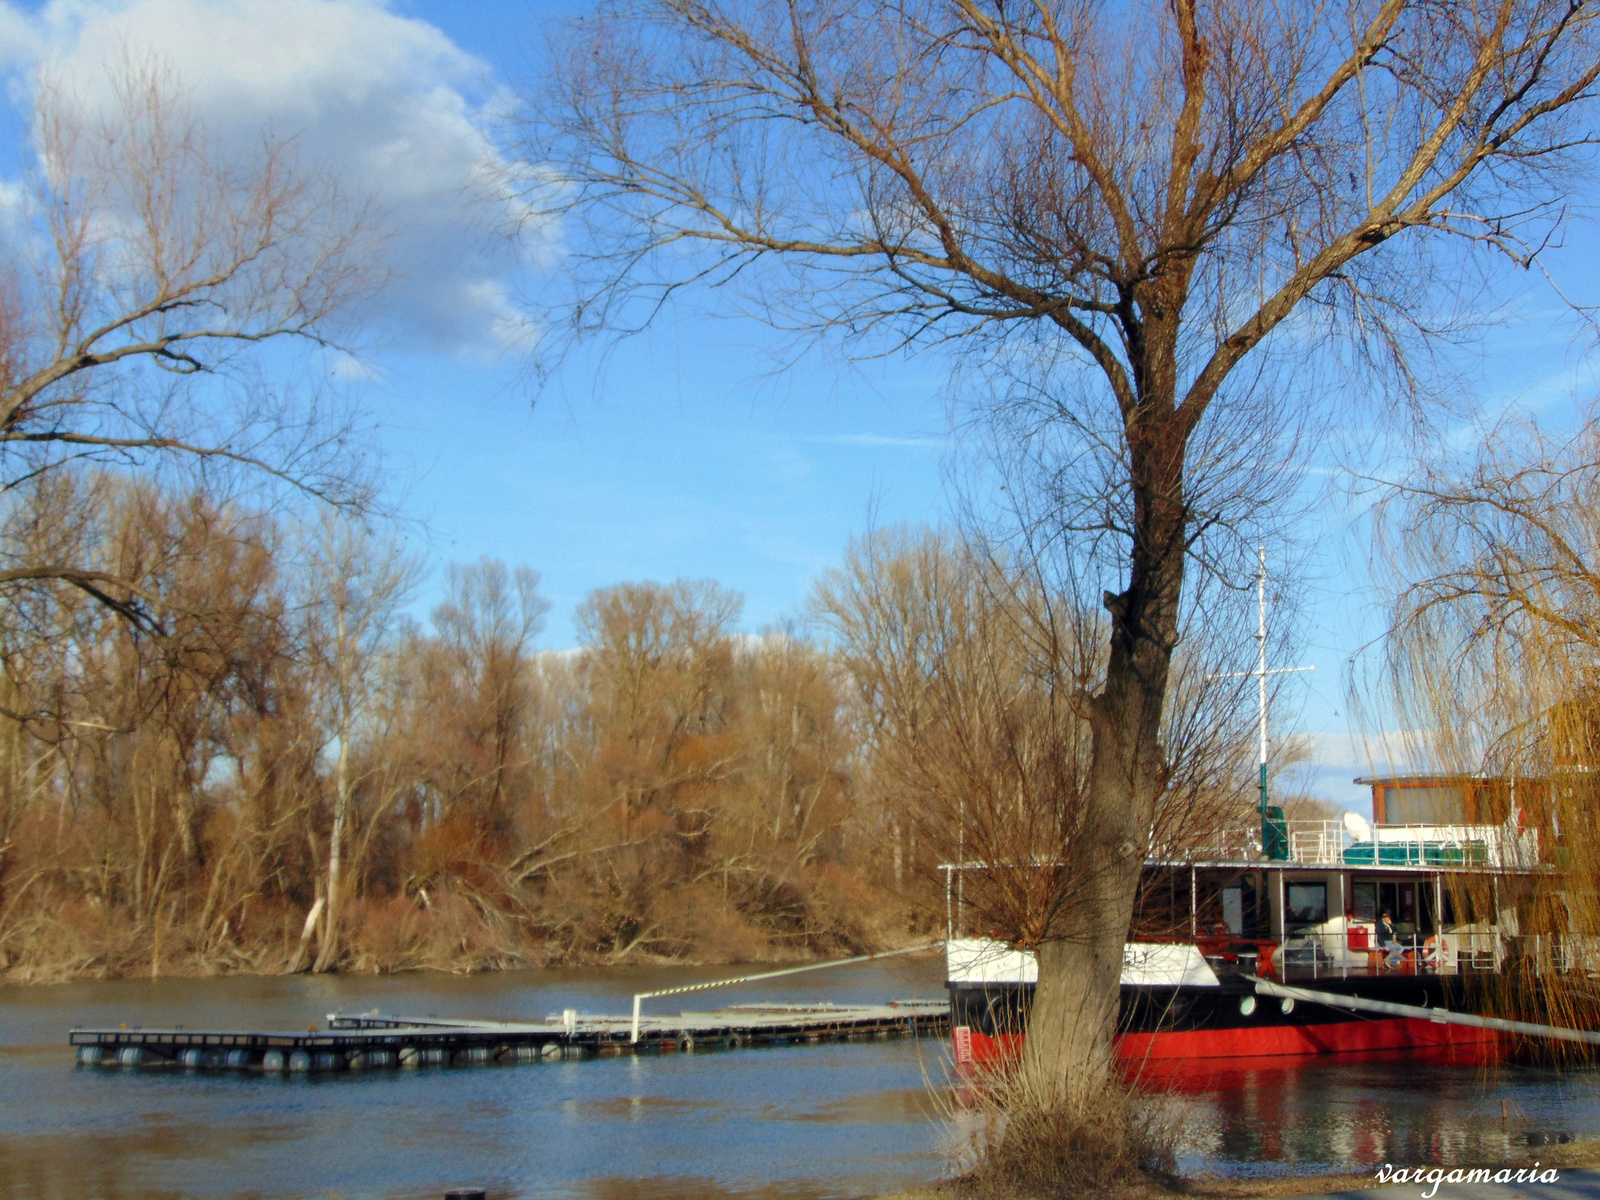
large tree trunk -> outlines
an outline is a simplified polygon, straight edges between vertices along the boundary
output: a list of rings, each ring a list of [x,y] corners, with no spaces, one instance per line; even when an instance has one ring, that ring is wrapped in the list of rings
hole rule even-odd
[[[1123,956],[1123,936],[1109,920],[1101,931],[1087,930],[1077,939],[1060,938],[1042,944],[1037,951],[1039,982],[1030,1016],[1022,1069],[1031,1079],[1027,1095],[1055,1107],[1098,1092],[1107,1078],[1112,1059],[1112,1038],[1117,1012],[1117,993]]]
[[[1078,833],[1064,849],[1070,890],[1050,920],[1038,952],[1038,978],[1022,1065],[1035,1098],[1060,1105],[1094,1096],[1105,1086],[1112,1059],[1124,948],[1158,801],[1167,783],[1167,766],[1160,737],[1171,657],[1177,641],[1179,606],[1185,568],[1187,516],[1183,502],[1181,423],[1168,407],[1168,420],[1136,442],[1131,462],[1135,494],[1133,550],[1128,588],[1104,598],[1112,622],[1105,686],[1092,707],[1093,738],[1087,800]]]

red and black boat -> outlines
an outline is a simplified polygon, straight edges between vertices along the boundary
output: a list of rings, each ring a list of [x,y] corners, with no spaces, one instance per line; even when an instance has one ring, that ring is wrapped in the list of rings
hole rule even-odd
[[[1472,1013],[1489,991],[1483,984],[1514,960],[1565,970],[1563,938],[1530,922],[1531,881],[1543,871],[1539,823],[1528,815],[1538,784],[1478,778],[1402,778],[1357,781],[1373,786],[1375,823],[1350,814],[1341,822],[1281,822],[1254,846],[1228,853],[1191,854],[1147,861],[1131,940],[1125,948],[1118,1053],[1126,1064],[1394,1051],[1488,1055],[1498,1051],[1504,1033],[1439,1020],[1440,1014]],[[1001,1061],[1019,1052],[1036,975],[1033,957],[996,939],[958,935],[959,903],[951,904],[947,961],[956,1060],[961,1065]],[[1304,999],[1305,993],[1405,1006],[1406,1015],[1350,1009]],[[1301,998],[1271,994],[1262,982],[1295,989]]]

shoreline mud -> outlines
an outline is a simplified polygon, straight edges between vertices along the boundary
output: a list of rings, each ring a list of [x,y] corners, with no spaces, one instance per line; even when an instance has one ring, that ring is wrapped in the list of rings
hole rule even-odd
[[[1280,1200],[1364,1191],[1377,1188],[1407,1186],[1384,1182],[1376,1176],[1379,1163],[1367,1171],[1241,1178],[1213,1175],[1181,1177],[1174,1186],[1163,1186],[1154,1182],[1142,1189],[1131,1188],[1122,1194],[1129,1200],[1174,1200],[1183,1196],[1195,1200]],[[1531,1168],[1534,1164],[1563,1171],[1600,1169],[1600,1139],[1577,1139],[1568,1143],[1531,1148],[1528,1154],[1497,1163],[1421,1164],[1449,1169],[1459,1167]],[[871,1197],[862,1200],[960,1200],[959,1184],[947,1182]]]

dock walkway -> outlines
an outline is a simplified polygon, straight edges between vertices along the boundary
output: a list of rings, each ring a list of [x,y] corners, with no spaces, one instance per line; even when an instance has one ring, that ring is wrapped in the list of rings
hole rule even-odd
[[[630,1054],[653,1054],[922,1035],[943,1032],[949,1025],[949,1006],[945,1000],[900,1000],[881,1005],[837,1005],[739,1004],[708,1012],[690,1012],[642,1018],[635,1041],[632,1016],[585,1016],[569,1010],[540,1021],[526,1022],[421,1018],[383,1014],[328,1014],[327,1028],[301,1031],[225,1031],[172,1028],[74,1028],[68,1037],[80,1064],[285,1072],[318,1072],[432,1065],[477,1065]]]

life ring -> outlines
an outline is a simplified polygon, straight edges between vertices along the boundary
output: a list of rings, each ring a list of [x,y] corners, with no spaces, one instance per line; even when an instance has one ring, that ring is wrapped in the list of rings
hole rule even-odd
[[[1425,942],[1422,949],[1422,959],[1425,963],[1432,964],[1437,963],[1441,955],[1447,952],[1448,948],[1447,944],[1443,938],[1437,935],[1431,935]]]

